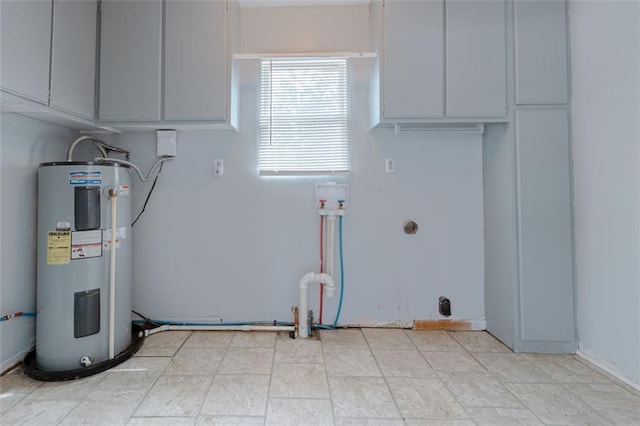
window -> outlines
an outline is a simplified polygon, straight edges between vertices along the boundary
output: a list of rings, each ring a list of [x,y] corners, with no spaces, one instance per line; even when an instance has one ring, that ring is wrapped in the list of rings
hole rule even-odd
[[[264,175],[292,175],[346,173],[350,171],[350,100],[349,63],[347,58],[275,58],[261,60],[261,86],[259,108],[259,174]]]

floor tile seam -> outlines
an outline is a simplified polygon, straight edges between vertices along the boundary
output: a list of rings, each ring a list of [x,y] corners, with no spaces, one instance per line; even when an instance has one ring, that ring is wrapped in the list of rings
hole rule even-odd
[[[178,349],[171,358],[171,359],[160,372],[152,384],[146,390],[144,395],[131,414],[128,418],[126,423],[128,423],[135,414],[140,408],[141,406],[148,397],[150,392],[157,384],[161,377],[167,377],[163,374],[169,367],[173,358],[178,351]],[[184,344],[193,333],[192,331],[187,338],[183,343]]]
[[[274,347],[272,349],[271,363],[270,368],[269,379],[267,389],[266,400],[264,406],[264,424],[268,424],[269,404],[271,397],[271,389],[273,381],[273,375],[275,355],[276,348],[274,343]]]
[[[326,364],[326,359],[324,353],[324,348],[321,342],[320,351],[322,354],[322,360],[323,360],[322,364],[324,368],[324,379],[327,389],[328,393],[328,397],[331,411],[331,418],[334,425],[336,421],[335,409],[333,400],[331,387],[329,381],[328,368]]]
[[[270,397],[269,400],[302,400],[300,399],[307,401],[311,400],[326,401],[330,401],[330,397],[323,398],[319,397],[301,397],[297,396],[289,397],[277,396],[273,396],[275,397]]]
[[[578,394],[570,390],[563,386],[563,389],[573,396],[590,409],[595,412],[607,421],[613,424],[617,424],[614,420],[608,417],[597,408],[595,407],[590,403],[584,399]]]
[[[557,383],[556,382],[553,377],[548,373],[544,371],[537,366],[526,358],[520,354],[514,352],[512,355],[516,355],[519,359],[523,360],[531,367],[543,375],[547,376],[553,381],[549,383]],[[486,370],[493,375],[492,371],[486,366],[482,362],[482,361],[474,356],[474,358],[478,362],[485,367]],[[487,352],[468,352],[473,356],[474,353],[485,354]],[[549,382],[525,382],[523,381],[519,383],[547,383]],[[495,375],[493,376],[500,380]]]
[[[446,381],[442,380],[439,376],[435,378],[440,382],[453,398],[456,403],[462,408],[467,417],[467,419],[458,419],[461,420],[469,420],[473,421],[470,413],[468,409],[473,407],[468,407],[464,404],[463,404],[455,393],[451,391]]]
[[[478,363],[484,371],[491,375],[491,377],[495,378],[491,373],[484,365],[479,359],[474,356],[474,352],[467,351],[467,354],[472,357],[474,361]],[[475,353],[479,353],[477,352],[475,352]]]
[[[185,344],[192,335],[193,334],[193,330],[191,330],[184,340],[177,346],[176,350],[172,356],[171,357],[175,356],[175,355]],[[153,346],[148,349],[173,349],[173,347],[171,346],[161,346],[155,347]],[[163,330],[158,333],[162,333],[168,331],[172,331],[170,330]],[[143,343],[140,349],[144,348],[144,340]],[[145,341],[146,339],[148,337],[145,337]]]
[[[555,425],[552,423],[547,423],[543,421],[542,417],[538,415],[534,409],[527,404],[523,398],[521,398],[514,392],[506,386],[504,386],[522,405],[533,414],[534,417],[541,423],[545,425]],[[550,383],[542,383],[541,384],[547,385]],[[522,383],[514,383],[517,384],[524,384]],[[526,384],[530,384],[528,383],[523,383]],[[552,383],[555,384],[557,383]]]
[[[601,375],[610,382],[624,389],[628,392],[635,396],[640,397],[640,390],[634,388],[617,377],[604,370],[590,361],[576,354],[573,354],[573,358],[579,361],[581,364],[585,365]],[[597,384],[603,384],[602,382]]]
[[[437,370],[435,368],[428,360],[425,356],[423,352],[419,350],[420,355],[422,358],[427,364],[431,369],[432,371],[437,372]]]
[[[382,369],[379,364],[373,353],[369,344],[365,337],[366,342],[372,357],[381,375],[381,377],[391,397],[400,419],[403,419],[403,415],[397,400],[388,382],[386,377],[382,373]],[[364,337],[364,333],[363,334]]]
[[[583,365],[594,373],[602,377],[605,381],[592,382],[590,381],[583,381],[579,382],[573,381],[565,381],[555,380],[559,383],[578,384],[616,384],[614,380],[612,380],[606,372],[602,372],[581,363]],[[534,362],[526,359],[531,363],[537,368],[542,371],[547,375],[552,376],[553,374],[552,372],[548,372],[543,369],[547,364],[540,362]],[[570,371],[569,374],[563,374],[566,376],[574,376],[578,374],[576,374]],[[559,367],[564,368],[563,365]]]
[[[548,376],[551,381],[543,382],[545,381],[527,381],[521,380],[517,381],[511,380],[500,380],[499,373],[495,373],[483,364],[481,360],[473,355],[480,352],[468,352],[494,379],[503,384],[507,383],[524,384],[559,384],[552,376],[530,363],[532,367],[544,375]]]
[[[200,414],[203,407],[212,388],[215,378],[218,374],[214,374],[211,378],[209,385],[205,391],[204,396],[201,401],[197,409],[195,417],[197,418]],[[222,363],[222,360],[221,360],[216,370],[216,373],[219,369]]]
[[[48,400],[33,400],[36,401],[54,401],[58,402],[63,401],[76,402],[73,407],[69,409],[69,411],[55,424],[62,424],[67,417],[79,406],[82,401],[83,400],[50,400],[46,399]],[[6,414],[2,416],[3,417],[7,416],[6,415]],[[15,408],[15,407],[16,406],[12,407]]]
[[[14,409],[14,407],[20,403],[25,399],[24,395],[23,397],[16,401],[10,406],[7,408],[5,412],[2,412],[2,410],[0,410],[0,418],[7,415],[10,411]]]
[[[321,365],[325,365],[324,361],[323,363],[317,362],[308,362],[310,363],[302,362],[275,362],[274,360],[274,365],[286,365],[303,366],[307,366],[316,365],[314,366]]]
[[[508,347],[498,340],[492,335],[485,330],[483,331],[480,330],[472,332],[484,333],[489,336],[500,344],[504,346],[507,350],[480,350],[467,348],[462,342],[455,337],[456,331],[445,330],[450,337],[456,341],[466,352],[471,353],[471,352],[493,354],[502,354],[515,353],[508,348]]]

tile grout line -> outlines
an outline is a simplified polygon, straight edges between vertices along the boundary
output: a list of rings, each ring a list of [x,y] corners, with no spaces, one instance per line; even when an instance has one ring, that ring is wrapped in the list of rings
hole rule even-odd
[[[364,333],[360,330],[366,343],[370,353],[377,367],[380,372],[382,378],[393,401],[399,415],[401,421],[405,422],[405,418],[394,394],[388,382],[386,377],[383,372],[374,354],[369,341]],[[405,334],[403,330],[403,334],[406,338],[406,332]]]
[[[271,387],[273,379],[273,373],[275,361],[275,355],[277,343],[277,334],[276,332],[274,342],[272,350],[271,364],[269,376],[269,381],[267,389],[266,401],[264,409],[264,416],[263,425],[267,426],[268,418],[268,414],[270,404],[271,396]]]
[[[205,395],[198,409],[197,413],[195,417],[195,425],[199,417],[203,416],[202,412],[202,408],[207,400],[212,388],[216,378],[217,377],[223,362],[225,358],[234,336],[236,332],[233,333],[223,349],[223,353],[215,372],[212,377],[211,383],[210,383],[208,388],[205,393]],[[217,349],[214,347],[205,347],[205,349]],[[194,334],[192,333],[190,337]]]
[[[445,381],[440,378],[440,374],[436,370],[436,374],[438,379],[452,396],[456,402],[461,407],[468,418],[472,423],[477,424],[473,418],[469,410],[470,407],[465,406],[456,395],[449,387]],[[444,330],[447,335],[452,339],[463,349],[463,353],[465,353],[471,356],[471,355],[465,346],[451,335],[448,330]],[[471,357],[477,362],[478,362],[475,358]],[[482,364],[478,363],[483,367]]]
[[[325,373],[325,382],[326,382],[329,395],[329,399],[332,417],[332,421],[335,426],[337,418],[336,416],[335,409],[333,401],[333,395],[331,390],[331,386],[329,380],[328,368],[326,363],[326,359],[324,351],[325,347],[324,343],[322,339],[323,330],[319,329],[318,333],[320,344],[320,349],[322,356]]]
[[[131,415],[127,419],[127,424],[131,421],[135,414],[147,398],[150,392],[155,386],[163,375],[164,373],[171,364],[173,360],[173,358],[179,351],[185,343],[191,336],[194,333],[191,331],[184,340],[179,346],[171,357],[171,359],[167,365],[162,369],[160,373],[153,383],[146,391],[144,395],[133,411]],[[139,358],[144,358],[143,356]],[[144,341],[143,344],[144,347]]]

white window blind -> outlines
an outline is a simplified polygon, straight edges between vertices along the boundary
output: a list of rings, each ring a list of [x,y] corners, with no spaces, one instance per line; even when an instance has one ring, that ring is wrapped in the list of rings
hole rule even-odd
[[[291,175],[345,173],[350,171],[350,99],[349,62],[347,58],[273,58],[261,60],[261,84],[259,108],[259,174],[264,175]]]

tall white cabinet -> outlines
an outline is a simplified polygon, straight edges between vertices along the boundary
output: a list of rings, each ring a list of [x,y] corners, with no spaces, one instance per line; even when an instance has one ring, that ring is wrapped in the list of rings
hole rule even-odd
[[[514,76],[509,85],[510,120],[508,124],[487,126],[483,144],[484,213],[485,225],[485,293],[487,330],[516,351],[573,353],[577,348],[577,334],[575,324],[573,241],[572,229],[569,85],[567,47],[566,2],[554,0],[516,0],[507,7],[513,24],[509,32],[512,46],[508,56],[513,60],[508,64]]]

